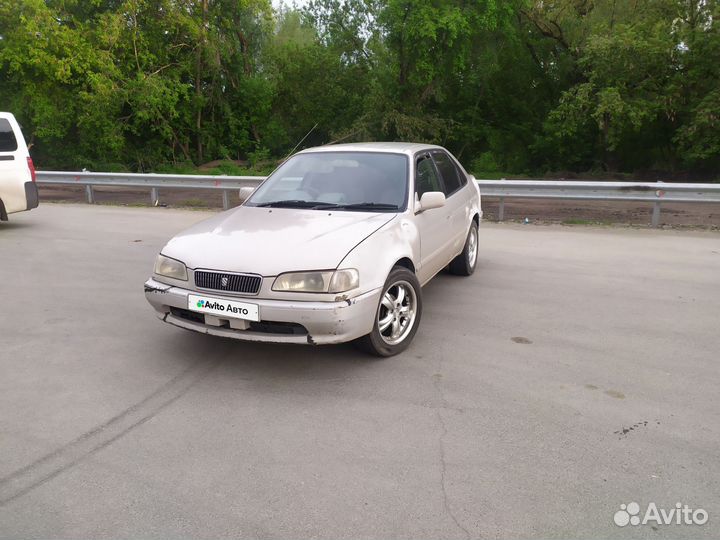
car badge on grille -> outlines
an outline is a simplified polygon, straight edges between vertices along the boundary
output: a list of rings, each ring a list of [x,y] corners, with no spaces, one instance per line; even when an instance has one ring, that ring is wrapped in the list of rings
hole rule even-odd
[[[228,283],[229,282],[228,277],[224,276],[221,279],[221,285],[223,288],[227,287]]]

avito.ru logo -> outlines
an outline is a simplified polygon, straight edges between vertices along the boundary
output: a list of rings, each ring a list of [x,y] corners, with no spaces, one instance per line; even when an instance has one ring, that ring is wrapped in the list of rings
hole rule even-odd
[[[620,505],[620,510],[615,513],[613,518],[616,525],[623,527],[629,524],[634,526],[652,523],[658,525],[704,525],[709,519],[708,513],[703,509],[691,509],[687,504],[683,505],[679,501],[675,506],[668,511],[663,508],[659,509],[655,503],[650,502],[642,517],[641,516],[640,505],[635,502]]]

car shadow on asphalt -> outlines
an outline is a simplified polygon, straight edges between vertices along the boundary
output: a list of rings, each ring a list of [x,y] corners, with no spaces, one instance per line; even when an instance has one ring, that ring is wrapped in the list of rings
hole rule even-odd
[[[216,362],[225,376],[237,377],[241,380],[246,379],[273,381],[294,380],[333,380],[348,379],[380,369],[384,370],[410,359],[412,364],[417,364],[417,355],[423,350],[417,336],[408,349],[396,356],[387,358],[377,357],[360,350],[352,343],[328,345],[287,344],[250,342],[202,334],[174,327],[172,334],[163,336],[164,348],[175,357],[191,363],[199,357]],[[455,286],[459,278],[444,270],[422,289],[436,298],[449,285]],[[424,311],[430,316],[434,305],[424,305]],[[423,333],[422,322],[418,332]]]
[[[33,226],[33,222],[17,221],[0,221],[0,232],[5,231],[10,231],[16,229],[22,229],[29,228]]]

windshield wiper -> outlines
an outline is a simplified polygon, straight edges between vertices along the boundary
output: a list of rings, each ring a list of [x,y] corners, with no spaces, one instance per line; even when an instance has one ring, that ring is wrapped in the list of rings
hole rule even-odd
[[[333,209],[354,210],[398,210],[399,206],[392,204],[371,202],[353,203],[346,204],[317,201],[297,200],[284,200],[272,201],[256,204],[257,207],[276,207],[314,209],[321,210]]]
[[[321,209],[357,209],[361,210],[365,209],[376,210],[398,210],[399,206],[394,204],[370,202],[363,202],[361,203],[340,204],[330,203],[322,203],[317,205],[316,208]]]
[[[255,206],[260,207],[276,207],[299,208],[313,208],[319,205],[318,201],[295,200],[279,200],[277,201],[273,201],[256,204]]]

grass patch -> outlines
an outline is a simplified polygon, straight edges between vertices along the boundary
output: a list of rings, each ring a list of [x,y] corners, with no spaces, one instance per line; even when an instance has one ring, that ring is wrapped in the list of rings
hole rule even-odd
[[[198,170],[194,164],[190,162],[181,163],[175,163],[161,164],[155,167],[152,172],[163,174],[198,174]]]
[[[208,206],[207,202],[201,199],[197,198],[190,198],[192,199],[187,199],[179,202],[178,204],[179,206],[195,208],[207,208]]]
[[[563,225],[599,225],[605,226],[612,225],[612,222],[579,218],[570,218],[562,221]]]
[[[124,205],[130,207],[142,208],[152,206],[148,203],[132,202],[128,203]],[[120,203],[112,202],[105,202],[103,204],[113,205],[117,205]]]
[[[211,175],[244,176],[266,176],[276,168],[277,162],[269,160],[263,162],[259,162],[253,166],[241,166],[231,161],[220,161],[213,167],[197,167],[192,162],[170,163],[158,165],[152,172],[163,174]]]
[[[527,179],[531,178],[526,175],[522,174],[515,174],[503,172],[493,171],[481,171],[477,171],[471,172],[476,179],[481,180],[490,180],[513,179]]]

